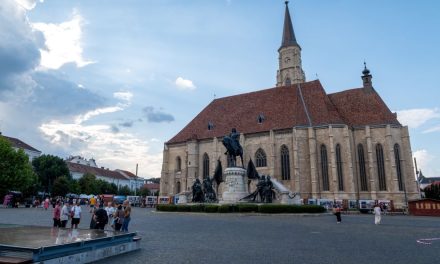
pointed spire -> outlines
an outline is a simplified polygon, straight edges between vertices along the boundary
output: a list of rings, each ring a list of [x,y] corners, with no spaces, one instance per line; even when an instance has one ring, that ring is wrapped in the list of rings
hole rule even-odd
[[[294,45],[299,46],[299,45],[296,40],[293,28],[289,10],[288,5],[289,1],[285,1],[286,6],[285,13],[284,23],[283,32],[282,44],[280,48]]]

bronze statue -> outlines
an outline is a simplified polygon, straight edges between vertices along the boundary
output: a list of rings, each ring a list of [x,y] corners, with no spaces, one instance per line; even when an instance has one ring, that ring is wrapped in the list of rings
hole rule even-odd
[[[239,133],[235,130],[237,129],[233,128],[229,136],[225,136],[222,141],[223,144],[227,150],[224,155],[227,155],[228,159],[229,162],[228,167],[236,167],[236,157],[240,155],[242,167],[243,166],[244,168],[243,161],[243,151],[242,147],[239,142]]]
[[[192,202],[200,203],[204,202],[204,197],[202,187],[202,183],[201,185],[199,178],[198,180],[197,178],[192,187],[192,196],[193,194]]]
[[[266,176],[264,175],[260,176],[257,171],[251,159],[248,164],[247,171],[247,177],[250,179],[258,179],[258,182],[256,186],[256,190],[254,192],[247,196],[241,199],[242,200],[252,200],[254,203],[256,200],[258,196],[259,198],[259,202],[266,203],[272,203],[275,195],[275,193],[273,189],[273,184],[271,180],[270,181],[270,176]]]
[[[216,200],[216,195],[214,190],[212,186],[212,182],[210,178],[211,177],[206,177],[203,181],[203,187],[204,197],[204,201],[209,203],[211,202],[215,202]]]

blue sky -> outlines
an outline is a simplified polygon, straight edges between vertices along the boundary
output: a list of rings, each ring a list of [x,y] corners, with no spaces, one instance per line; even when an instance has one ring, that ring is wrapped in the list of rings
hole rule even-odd
[[[4,135],[17,137],[46,153],[62,156],[77,155],[96,159],[99,166],[133,170],[138,162],[140,175],[147,178],[160,176],[163,143],[177,133],[215,97],[221,97],[273,87],[275,82],[284,11],[284,1],[240,0],[185,1],[173,0],[150,1],[12,0],[5,0],[0,2],[0,129]],[[410,127],[412,149],[425,176],[440,176],[440,93],[437,79],[440,73],[439,1],[351,1],[297,0],[289,4],[297,40],[302,48],[302,61],[307,80],[319,78],[328,93],[360,87],[364,59],[373,76],[373,85],[393,112],[397,111],[399,120]]]

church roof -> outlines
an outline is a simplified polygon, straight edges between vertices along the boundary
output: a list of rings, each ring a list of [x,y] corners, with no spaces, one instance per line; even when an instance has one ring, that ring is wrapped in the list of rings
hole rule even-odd
[[[216,99],[201,111],[195,118],[167,143],[175,143],[184,142],[190,139],[204,139],[216,137],[221,137],[230,133],[232,128],[236,128],[241,133],[245,134],[263,132],[274,130],[287,129],[300,126],[313,126],[341,124],[354,126],[393,124],[400,125],[396,117],[388,108],[377,93],[373,89],[368,91],[364,88],[354,89],[327,95],[319,80],[316,80],[295,85],[268,89]]]

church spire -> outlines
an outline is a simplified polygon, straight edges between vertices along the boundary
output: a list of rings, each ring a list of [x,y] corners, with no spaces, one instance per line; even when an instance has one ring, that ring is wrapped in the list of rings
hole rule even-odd
[[[277,72],[277,86],[289,86],[293,84],[305,82],[305,75],[302,69],[301,62],[301,48],[297,42],[294,32],[288,6],[288,1],[285,1],[285,13],[283,30],[283,34],[281,46],[278,50],[279,54],[279,69]]]
[[[286,8],[285,9],[284,25],[283,30],[282,43],[280,49],[284,47],[295,45],[298,46],[300,45],[297,43],[293,28],[290,14],[288,6],[289,1],[285,1]]]

